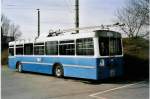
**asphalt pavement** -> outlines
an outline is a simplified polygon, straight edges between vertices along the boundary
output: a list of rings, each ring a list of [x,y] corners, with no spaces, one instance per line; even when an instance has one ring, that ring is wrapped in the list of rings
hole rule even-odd
[[[95,81],[83,79],[71,78],[66,77],[64,78],[57,78],[51,75],[49,75],[34,73],[29,72],[19,73],[13,70],[11,70],[6,67],[2,67],[1,74],[2,79],[1,80],[2,95],[2,99],[149,99],[149,81],[148,79],[134,80],[130,80],[126,79],[126,80],[121,79],[117,80],[109,79],[110,80]]]

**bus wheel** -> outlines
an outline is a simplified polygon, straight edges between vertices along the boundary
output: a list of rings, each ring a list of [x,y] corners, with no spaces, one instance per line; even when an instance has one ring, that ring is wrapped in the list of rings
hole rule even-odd
[[[54,72],[56,77],[63,77],[63,69],[61,65],[57,64],[55,67]]]
[[[17,63],[17,71],[21,73],[22,72],[23,72],[22,68],[22,64],[20,63],[21,62]]]

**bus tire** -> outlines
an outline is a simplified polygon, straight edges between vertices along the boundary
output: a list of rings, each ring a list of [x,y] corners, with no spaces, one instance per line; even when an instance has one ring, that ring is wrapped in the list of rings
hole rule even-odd
[[[63,67],[59,64],[55,64],[54,69],[54,75],[59,78],[63,77],[64,75]]]
[[[17,62],[16,67],[17,71],[21,73],[22,71],[23,73],[22,66],[21,62]]]

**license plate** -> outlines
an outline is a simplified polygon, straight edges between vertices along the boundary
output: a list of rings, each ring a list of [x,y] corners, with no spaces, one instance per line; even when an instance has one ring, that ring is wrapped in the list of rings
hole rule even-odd
[[[110,77],[114,77],[115,75],[115,71],[116,70],[112,69],[110,71]]]

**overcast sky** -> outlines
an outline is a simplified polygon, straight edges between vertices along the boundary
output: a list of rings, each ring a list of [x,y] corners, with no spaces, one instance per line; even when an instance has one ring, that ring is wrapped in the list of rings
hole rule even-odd
[[[22,32],[23,33],[22,38],[32,38],[36,36],[37,34],[37,10],[35,9],[39,8],[41,12],[41,33],[46,33],[51,29],[57,30],[60,29],[66,29],[73,28],[74,26],[74,18],[75,20],[74,11],[74,1],[76,0],[3,0],[2,3],[2,13],[6,16],[14,23],[17,25],[19,25]],[[102,24],[113,24],[115,20],[116,11],[124,5],[125,1],[126,0],[80,0],[79,4],[80,12],[80,27],[101,25]]]

